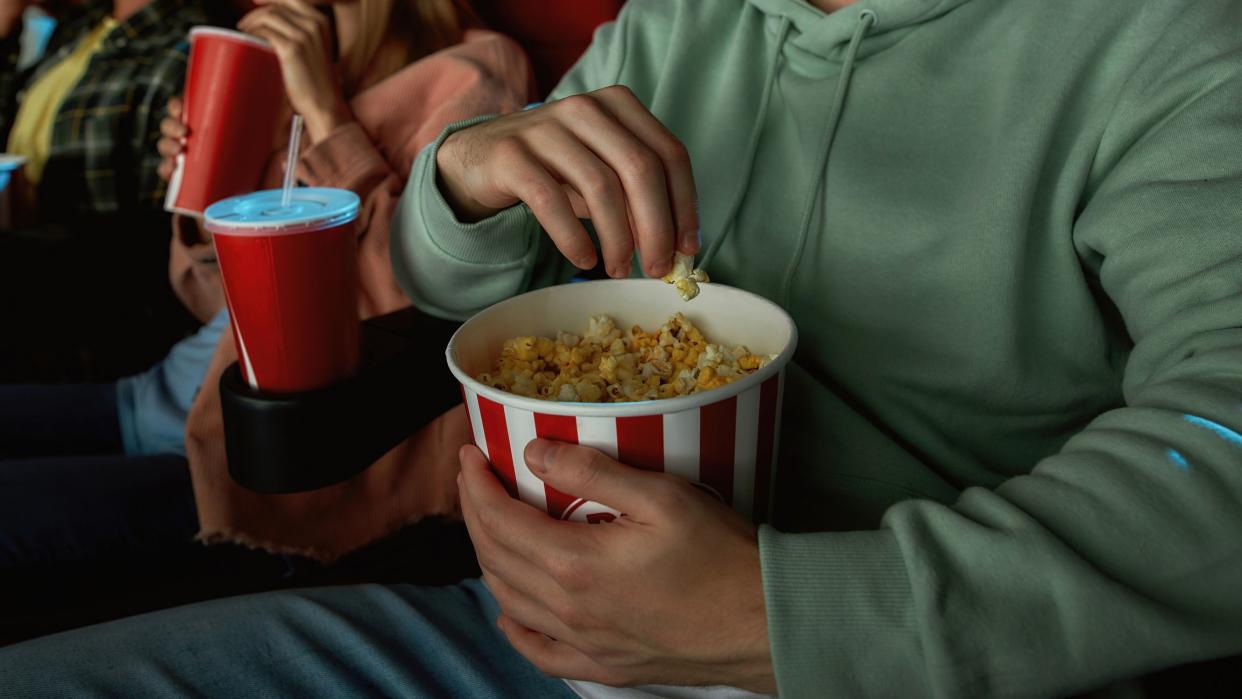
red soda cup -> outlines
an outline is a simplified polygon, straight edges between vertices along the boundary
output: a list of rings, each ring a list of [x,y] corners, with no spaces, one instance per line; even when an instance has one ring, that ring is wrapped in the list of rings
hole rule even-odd
[[[358,367],[360,322],[357,307],[358,285],[356,226],[360,200],[352,191],[327,188],[295,188],[288,206],[282,206],[282,190],[270,190],[229,198],[207,207],[204,225],[213,235],[242,374],[252,388],[269,392],[299,392],[323,387],[349,377]]]
[[[190,33],[190,50],[183,102],[183,119],[189,130],[183,152],[177,157],[176,166],[169,182],[165,202],[165,210],[186,214],[200,214],[211,204],[224,198],[253,190],[264,174],[264,168],[273,149],[275,132],[282,120],[285,95],[279,62],[274,50],[261,39],[239,32],[211,27],[194,27]]]

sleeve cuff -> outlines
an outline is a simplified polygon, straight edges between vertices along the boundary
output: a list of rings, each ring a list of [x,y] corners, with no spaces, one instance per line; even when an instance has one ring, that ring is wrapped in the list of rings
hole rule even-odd
[[[913,687],[926,686],[923,657],[918,636],[913,595],[897,538],[887,530],[786,535],[764,524],[759,533],[761,563],[771,651],[779,692],[782,697],[857,696],[897,696]]]
[[[305,171],[307,181],[317,186],[352,189],[355,184],[366,179],[369,174],[377,171],[386,172],[391,169],[388,163],[375,147],[372,141],[357,121],[351,121],[337,127],[323,139],[309,148],[301,157],[301,163]]]
[[[486,115],[450,124],[421,156],[426,160],[417,175],[425,180],[419,183],[421,216],[429,239],[440,252],[459,261],[475,265],[508,265],[522,261],[530,254],[532,241],[527,223],[531,216],[528,206],[521,203],[500,211],[492,217],[471,223],[461,222],[443,197],[438,184],[436,163],[439,148],[447,137],[460,130],[494,119],[497,115]],[[517,233],[527,229],[527,236]]]

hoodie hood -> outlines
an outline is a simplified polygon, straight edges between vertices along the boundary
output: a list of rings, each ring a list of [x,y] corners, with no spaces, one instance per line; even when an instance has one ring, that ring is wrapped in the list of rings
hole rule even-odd
[[[751,5],[774,20],[788,20],[791,29],[786,47],[821,58],[840,63],[864,11],[873,13],[875,20],[857,54],[857,58],[865,58],[894,44],[922,23],[932,20],[971,0],[861,0],[831,13],[826,13],[811,5],[808,0],[746,0]]]

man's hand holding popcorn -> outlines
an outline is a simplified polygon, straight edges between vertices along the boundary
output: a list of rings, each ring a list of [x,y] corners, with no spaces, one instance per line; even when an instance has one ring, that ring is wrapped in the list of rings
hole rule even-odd
[[[679,477],[630,468],[589,447],[535,439],[525,450],[526,463],[548,484],[560,490],[612,506],[626,514],[607,525],[557,521],[534,508],[510,497],[492,473],[483,452],[473,446],[462,447],[459,483],[463,511],[486,583],[503,609],[497,625],[520,653],[549,675],[618,685],[651,684],[726,684],[763,692],[775,692],[755,528],[727,507]]]

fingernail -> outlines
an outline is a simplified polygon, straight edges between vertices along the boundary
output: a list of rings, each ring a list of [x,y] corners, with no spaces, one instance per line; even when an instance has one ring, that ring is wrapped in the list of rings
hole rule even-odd
[[[699,230],[695,230],[686,233],[683,237],[683,247],[687,246],[692,247],[697,250],[702,244],[701,232]]]
[[[660,260],[653,263],[651,267],[651,276],[656,277],[662,277],[669,273],[671,269],[671,261],[666,259],[667,260]]]
[[[622,279],[630,277],[631,267],[629,261],[613,268],[610,272],[610,277],[617,279]]]
[[[549,467],[549,463],[553,455],[554,450],[558,448],[557,444],[549,440],[537,439],[530,442],[525,449],[525,453],[527,465],[536,473],[543,474],[547,472]]]

